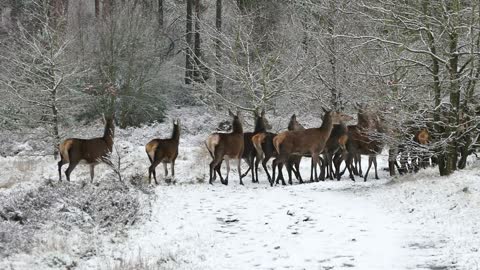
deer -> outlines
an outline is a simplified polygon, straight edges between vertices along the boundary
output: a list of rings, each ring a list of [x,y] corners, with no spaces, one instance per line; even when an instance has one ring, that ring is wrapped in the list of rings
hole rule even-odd
[[[171,164],[172,179],[175,175],[175,162],[178,155],[178,149],[180,138],[180,120],[178,119],[173,121],[173,129],[171,137],[168,139],[154,139],[147,143],[145,147],[145,150],[150,161],[149,172],[149,184],[151,184],[151,178],[153,173],[154,183],[158,185],[155,168],[162,162],[164,166],[165,175],[165,179],[168,175],[167,163]]]
[[[400,144],[396,147],[395,151],[392,155],[391,159],[393,163],[397,168],[399,173],[402,174],[413,171],[416,172],[418,171],[419,167],[425,168],[428,164],[428,160],[422,152],[426,146],[430,141],[430,135],[427,128],[407,128],[407,131]],[[398,154],[400,157],[400,167],[396,161],[396,157]],[[408,163],[409,156],[411,161],[411,167]],[[394,174],[394,168],[393,171]]]
[[[384,146],[384,141],[380,138],[373,138],[373,133],[377,132],[383,134],[385,131],[381,119],[377,116],[374,117],[367,113],[363,109],[359,111],[359,122],[357,125],[348,127],[349,137],[347,144],[348,156],[347,167],[353,168],[354,159],[357,159],[359,164],[358,173],[362,178],[361,163],[361,155],[369,155],[369,162],[367,170],[364,176],[364,181],[366,181],[368,176],[369,171],[372,165],[374,165],[375,173],[375,179],[379,179],[378,174],[376,157],[382,150]]]
[[[234,159],[238,160],[237,167],[239,175],[239,179],[240,185],[243,185],[241,170],[241,162],[244,149],[244,141],[243,128],[240,119],[240,115],[238,111],[236,115],[229,110],[229,115],[233,118],[232,125],[232,133],[214,133],[208,136],[207,140],[205,142],[207,149],[212,157],[212,161],[210,164],[210,171],[209,184],[212,184],[215,176],[215,169],[225,158],[227,166],[227,175],[225,179],[220,179],[223,185],[228,185],[228,180],[230,168],[229,161],[230,159]]]
[[[266,166],[267,162],[273,157],[277,157],[277,153],[274,147],[273,143],[273,139],[277,134],[269,132],[262,132],[264,133],[259,133],[253,136],[252,139],[253,144],[256,150],[256,156],[255,167],[257,178],[258,176],[258,166],[260,162],[262,162],[262,166],[266,173],[269,181],[272,186],[273,186],[274,181],[270,175]],[[301,177],[299,173],[299,167],[302,156],[294,156],[289,159],[289,164],[292,164],[296,168],[295,174],[298,180],[302,182]],[[297,121],[295,113],[293,114],[289,122],[288,126],[288,130],[302,130],[306,129]],[[280,176],[277,180],[277,185],[280,178]],[[282,177],[282,183],[285,184],[285,183]],[[281,168],[278,169],[281,170]]]
[[[325,146],[324,155],[325,162],[321,172],[321,179],[325,178],[324,177],[325,171],[327,172],[327,176],[333,181],[334,177],[340,180],[340,167],[341,163],[347,156],[347,146],[346,146],[348,139],[348,128],[343,122],[339,122],[341,123],[334,126]],[[348,168],[350,173],[350,177],[353,181],[354,179],[350,168]],[[354,118],[348,115],[348,120],[352,120]],[[335,168],[335,172],[333,169],[332,162]]]
[[[263,133],[267,132],[268,129],[271,129],[271,125],[265,116],[265,110],[262,110],[260,114],[256,110],[254,111],[255,125],[254,132],[244,132],[244,149],[242,157],[247,163],[249,167],[246,172],[241,175],[243,179],[248,173],[251,169],[252,179],[252,183],[258,183],[258,170],[256,171],[253,170],[254,166],[254,162],[257,155],[257,152],[253,144],[252,139],[256,134]],[[217,165],[214,171],[215,175],[213,176],[215,180],[217,173],[221,179],[223,179],[220,171],[221,163]],[[257,165],[258,168],[258,162]]]
[[[291,168],[291,165],[287,163],[289,157],[308,154],[311,156],[315,172],[315,181],[318,181],[317,165],[321,166],[319,154],[324,150],[326,142],[330,135],[334,124],[338,124],[342,121],[346,121],[348,119],[345,114],[338,112],[330,111],[323,109],[325,113],[323,119],[322,125],[318,128],[311,128],[303,130],[290,131],[286,131],[279,134],[273,139],[274,146],[279,156],[273,161],[273,175],[275,175],[275,168],[280,164],[285,164]],[[289,181],[291,180],[291,176],[289,175]]]
[[[115,128],[114,123],[114,115],[104,118],[105,124],[104,133],[103,137],[89,139],[71,138],[66,139],[61,143],[59,145],[60,160],[58,164],[59,181],[62,181],[62,176],[61,169],[64,164],[70,164],[65,172],[66,178],[70,183],[70,174],[80,162],[86,162],[90,167],[90,174],[91,182],[93,182],[94,176],[94,167],[101,162],[105,163],[110,166],[114,166],[113,165],[109,158],[110,154],[111,154],[114,142],[114,132]]]

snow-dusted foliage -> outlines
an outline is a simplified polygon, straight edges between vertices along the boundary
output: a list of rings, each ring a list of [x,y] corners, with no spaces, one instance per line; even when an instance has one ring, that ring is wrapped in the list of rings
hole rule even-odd
[[[44,259],[46,264],[56,264],[47,257],[52,253],[57,253],[69,256],[73,262],[86,259],[88,257],[99,255],[95,242],[89,243],[92,236],[101,237],[115,237],[140,221],[150,210],[149,202],[151,198],[152,190],[137,182],[133,185],[120,183],[114,179],[106,180],[93,184],[82,182],[71,183],[48,180],[44,181],[36,187],[31,189],[21,189],[11,192],[6,196],[2,196],[0,200],[0,240],[2,244],[0,250],[0,256],[5,258],[17,254],[35,254]]]

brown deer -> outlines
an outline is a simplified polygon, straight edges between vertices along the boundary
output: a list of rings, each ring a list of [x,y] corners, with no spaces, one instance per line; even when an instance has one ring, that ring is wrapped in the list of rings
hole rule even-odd
[[[376,156],[381,153],[385,143],[383,139],[378,136],[386,132],[385,131],[381,120],[377,115],[373,116],[363,111],[359,111],[359,124],[355,126],[348,126],[349,136],[347,147],[349,153],[349,157],[347,163],[347,167],[353,168],[352,164],[355,158],[359,160],[359,165],[358,172],[360,176],[362,176],[361,165],[361,155],[369,155],[369,162],[367,170],[364,177],[364,181],[366,181],[368,176],[369,171],[372,165],[374,165],[375,173],[375,178],[378,179],[377,163]]]
[[[240,118],[239,111],[235,116],[229,109],[229,115],[233,117],[232,128],[232,133],[214,133],[209,136],[206,141],[206,146],[211,155],[213,160],[210,164],[210,174],[209,183],[212,184],[214,177],[216,168],[225,158],[227,166],[227,175],[225,179],[226,180],[220,179],[223,185],[228,185],[228,180],[230,168],[229,161],[231,159],[238,159],[237,167],[239,175],[240,184],[243,185],[241,171],[241,161],[244,149],[243,128],[239,116]]]
[[[258,166],[260,162],[262,162],[262,166],[266,173],[269,181],[272,186],[274,181],[270,175],[267,168],[266,164],[272,157],[276,157],[277,153],[273,144],[273,139],[277,134],[269,132],[262,132],[264,133],[259,133],[252,137],[252,141],[254,146],[256,150],[256,155],[255,168],[258,182]],[[299,167],[302,156],[292,156],[289,160],[289,164],[295,167],[296,171],[295,172],[296,177],[300,182],[301,178],[299,174]],[[302,130],[306,129],[297,121],[295,113],[293,114],[288,125],[288,130]],[[277,185],[280,178],[285,185],[284,179],[281,177],[277,178]],[[278,169],[281,170],[281,168]]]
[[[178,155],[178,149],[180,137],[180,120],[176,119],[178,120],[173,120],[173,127],[172,136],[168,139],[154,139],[145,145],[145,149],[151,164],[149,167],[149,183],[151,183],[151,177],[153,173],[154,183],[158,185],[155,168],[162,162],[164,166],[165,176],[167,178],[168,174],[167,164],[170,163],[171,165],[172,177],[176,176],[175,175],[174,166],[175,168],[175,161]]]
[[[114,117],[112,116],[105,119],[104,137],[88,139],[70,138],[63,141],[59,146],[59,151],[61,159],[58,163],[59,181],[62,181],[61,172],[61,168],[63,165],[68,163],[69,165],[65,173],[67,180],[70,181],[70,174],[79,163],[83,161],[90,165],[90,170],[91,182],[93,182],[95,166],[101,162],[105,163],[112,166],[109,156],[112,151],[114,135]]]
[[[326,143],[324,153],[324,166],[322,166],[321,177],[320,179],[324,179],[325,170],[327,172],[327,176],[333,181],[334,177],[340,180],[340,176],[339,169],[342,160],[346,158],[347,152],[346,146],[348,139],[348,127],[342,122],[339,124],[334,126],[330,135]],[[350,173],[350,178],[354,179],[350,168],[348,168]],[[349,116],[348,120],[352,120],[354,118]],[[333,170],[333,166],[335,167],[335,171]]]
[[[252,179],[252,183],[258,183],[258,170],[256,171],[253,170],[254,166],[253,162],[254,163],[257,153],[252,141],[253,136],[260,133],[265,133],[267,129],[271,129],[271,126],[265,116],[265,109],[260,114],[256,111],[254,111],[255,125],[254,132],[244,132],[244,149],[242,157],[247,163],[249,167],[246,172],[242,176],[243,179],[248,173],[251,169]],[[214,180],[215,180],[217,173],[223,182],[223,178],[221,174],[220,168],[222,163],[217,165],[214,171]],[[258,162],[257,165],[258,168]]]
[[[290,167],[292,166],[287,163],[289,156],[311,154],[315,172],[315,181],[318,181],[317,165],[321,166],[319,154],[323,151],[334,125],[339,123],[348,119],[345,114],[338,112],[328,111],[324,109],[325,113],[321,127],[295,131],[288,131],[278,134],[273,140],[274,146],[278,153],[278,157],[273,162],[273,175],[275,175],[275,169],[278,164],[285,164]]]

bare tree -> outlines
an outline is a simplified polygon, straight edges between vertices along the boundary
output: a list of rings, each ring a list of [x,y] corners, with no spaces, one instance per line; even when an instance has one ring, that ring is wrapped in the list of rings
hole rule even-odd
[[[164,4],[163,0],[158,0],[158,12],[157,17],[158,15],[158,23],[160,28],[163,28],[164,22]]]
[[[185,74],[185,84],[191,84],[192,82],[193,74],[193,70],[194,64],[192,48],[193,48],[192,37],[192,22],[193,0],[187,0],[187,4],[186,7],[187,11],[186,16],[186,44],[187,46],[185,50],[186,55]]]
[[[217,33],[222,33],[222,0],[217,0],[216,3],[216,29]],[[221,54],[221,48],[220,39],[215,39],[215,55],[217,60],[216,64],[218,69],[220,68],[222,55]],[[222,94],[223,90],[223,79],[219,73],[215,77],[216,82],[216,86],[215,88],[217,93]]]
[[[433,116],[434,133],[435,143],[433,147],[438,160],[440,175],[448,175],[457,169],[459,154],[459,150],[463,148],[468,149],[471,142],[471,134],[478,124],[472,112],[471,105],[475,106],[474,93],[475,83],[478,79],[479,72],[478,41],[480,37],[478,27],[480,18],[478,12],[479,6],[478,2],[448,1],[435,1],[425,0],[400,4],[396,1],[384,1],[380,3],[373,1],[360,1],[358,11],[373,23],[377,24],[384,32],[365,33],[365,35],[351,34],[348,38],[358,39],[364,44],[371,46],[378,44],[388,47],[391,52],[398,51],[390,56],[389,62],[402,66],[407,73],[404,79],[406,86],[417,93],[434,97],[428,106]],[[391,31],[398,31],[399,35],[390,35]],[[420,104],[425,103],[417,98],[416,102]]]
[[[283,35],[274,35],[267,37],[277,37],[276,42],[272,40],[268,41],[277,45],[266,54],[263,50],[263,41],[254,39],[254,24],[249,16],[242,15],[235,18],[231,28],[232,32],[221,32],[206,24],[202,25],[202,35],[212,40],[213,50],[205,50],[210,53],[204,58],[214,60],[212,64],[202,59],[202,63],[218,78],[222,78],[222,82],[228,86],[229,91],[218,92],[217,81],[207,80],[204,85],[198,85],[203,91],[199,92],[199,98],[209,104],[223,104],[227,106],[234,106],[240,109],[252,112],[261,108],[273,109],[276,101],[288,93],[292,93],[300,87],[304,69],[295,49],[291,51],[286,42]]]
[[[64,32],[63,17],[65,10],[62,6],[50,5],[44,1],[33,1],[28,10],[29,18],[35,21],[35,27],[32,31],[19,24],[17,34],[12,39],[2,42],[2,47],[9,46],[2,49],[0,55],[0,74],[0,89],[5,89],[4,93],[9,103],[11,103],[8,119],[18,127],[41,127],[43,131],[38,135],[49,139],[53,155],[57,156],[57,146],[60,140],[59,126],[65,109],[70,105],[68,99],[75,99],[69,95],[71,79],[75,78],[81,72],[74,63],[67,57],[67,53],[73,39]],[[54,12],[50,11],[51,6]]]

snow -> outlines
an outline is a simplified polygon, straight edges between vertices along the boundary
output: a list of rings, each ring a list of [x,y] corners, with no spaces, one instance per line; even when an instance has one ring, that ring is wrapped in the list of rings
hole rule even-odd
[[[54,222],[36,235],[43,243],[29,252],[14,254],[0,259],[0,269],[63,269],[69,265],[79,269],[480,269],[480,161],[471,160],[467,169],[459,171],[448,177],[439,177],[437,168],[429,168],[418,173],[390,178],[385,170],[387,157],[383,155],[379,156],[379,180],[374,180],[372,171],[367,183],[358,177],[356,183],[346,179],[299,185],[270,187],[262,171],[259,184],[252,184],[248,175],[243,186],[239,185],[236,170],[231,171],[229,186],[222,186],[217,179],[213,186],[207,184],[209,156],[203,146],[203,141],[218,121],[227,117],[216,117],[201,111],[179,109],[172,112],[172,118],[181,118],[183,124],[180,152],[176,165],[175,182],[164,181],[163,168],[157,169],[160,186],[138,187],[139,191],[135,193],[144,208],[140,221],[112,232],[97,232],[88,236],[73,224],[70,232],[58,230]],[[41,187],[46,180],[56,182],[58,178],[56,162],[52,157],[17,156],[13,157],[0,157],[0,197],[13,198]],[[136,129],[117,130],[116,145],[122,160],[122,172],[125,179],[147,182],[148,161],[143,145],[153,138],[171,136],[171,123],[167,122]],[[71,189],[81,193],[82,182],[89,186],[89,167],[80,165],[72,174],[72,182],[61,185],[73,185]],[[100,164],[96,169],[96,182],[101,184],[115,177],[110,168]],[[88,130],[83,137],[97,136],[102,128],[98,125]],[[309,173],[309,160],[304,160],[301,168],[305,179]],[[17,149],[36,149],[20,141]],[[97,188],[89,187],[89,192],[96,192]],[[1,228],[7,224],[0,219]],[[78,135],[74,132],[67,137]]]

